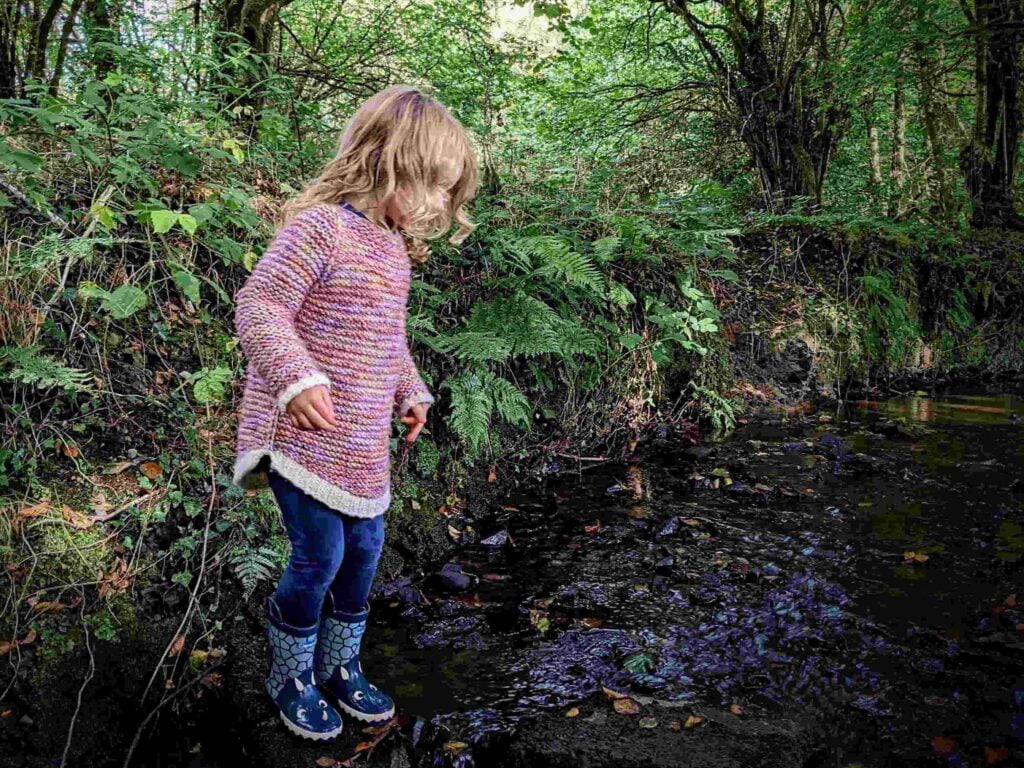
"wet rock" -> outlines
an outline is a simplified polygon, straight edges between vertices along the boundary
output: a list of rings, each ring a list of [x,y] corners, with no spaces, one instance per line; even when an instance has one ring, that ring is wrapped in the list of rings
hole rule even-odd
[[[443,585],[451,590],[461,591],[469,589],[479,582],[477,576],[465,573],[460,565],[454,562],[444,563],[437,575]]]
[[[644,705],[638,715],[626,716],[608,712],[607,701],[595,701],[594,712],[582,717],[568,718],[561,712],[546,713],[521,724],[501,761],[487,764],[502,768],[566,768],[570,766],[586,766],[590,768],[761,768],[805,768],[820,750],[811,722],[786,719],[764,721],[708,711],[709,722],[697,728],[672,731],[671,720],[686,720],[686,713]],[[654,717],[658,723],[652,728],[639,728],[641,717]]]

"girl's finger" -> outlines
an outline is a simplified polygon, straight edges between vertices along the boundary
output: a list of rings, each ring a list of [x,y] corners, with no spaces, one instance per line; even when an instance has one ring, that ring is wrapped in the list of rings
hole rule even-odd
[[[329,394],[325,391],[321,391],[319,398],[314,399],[313,406],[322,418],[332,427],[337,424],[334,412],[333,403],[331,402]]]
[[[327,420],[323,418],[318,410],[312,403],[306,406],[303,412],[304,415],[311,424],[311,428],[316,429],[330,430],[332,427]]]
[[[313,429],[309,422],[306,418],[304,414],[300,412],[296,415],[296,419],[298,423],[299,428],[306,430]]]
[[[408,442],[413,442],[415,441],[425,422],[419,422],[411,429],[406,438]]]

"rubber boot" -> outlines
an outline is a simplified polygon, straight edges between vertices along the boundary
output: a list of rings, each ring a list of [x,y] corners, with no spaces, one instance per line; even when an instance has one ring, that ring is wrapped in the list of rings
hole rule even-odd
[[[334,608],[332,594],[328,592],[325,601],[325,614],[321,622],[315,660],[316,679],[341,711],[360,721],[369,722],[379,722],[389,720],[394,714],[394,701],[366,679],[363,673],[359,659],[360,647],[369,611],[369,603],[365,604],[363,610],[355,613],[347,612]]]
[[[314,660],[319,624],[304,628],[297,628],[283,622],[278,606],[271,595],[266,601],[267,633],[271,651],[271,668],[264,686],[280,714],[282,720],[290,731],[306,739],[324,741],[336,738],[343,731],[343,722],[337,710],[329,704],[315,682]]]

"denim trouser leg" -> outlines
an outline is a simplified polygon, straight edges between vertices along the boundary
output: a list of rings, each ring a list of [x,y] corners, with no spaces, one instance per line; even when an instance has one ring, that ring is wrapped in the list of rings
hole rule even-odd
[[[342,514],[324,505],[275,472],[269,471],[270,486],[281,508],[291,545],[291,556],[273,597],[284,622],[296,628],[310,627],[319,621],[325,597],[330,588],[334,608],[354,611],[364,606],[371,589],[384,538],[383,514],[372,518],[360,518]]]

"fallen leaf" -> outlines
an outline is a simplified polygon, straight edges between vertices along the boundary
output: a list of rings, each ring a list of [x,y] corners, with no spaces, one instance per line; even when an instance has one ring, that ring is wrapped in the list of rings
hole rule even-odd
[[[447,751],[456,754],[460,752],[468,746],[466,743],[458,741],[451,741],[443,743],[443,748]]]
[[[658,719],[651,717],[644,717],[639,720],[639,727],[647,729],[651,729],[656,728],[658,724]]]
[[[168,657],[176,657],[183,649],[185,642],[185,636],[179,633],[174,639],[167,653]]]
[[[602,691],[610,698],[616,700],[627,698],[628,694],[618,692],[608,688],[602,686]]]
[[[107,499],[105,493],[101,492],[97,492],[91,497],[90,501],[91,509],[94,513],[101,514],[108,512],[115,507]]]
[[[58,451],[66,457],[74,459],[80,457],[81,451],[78,445],[74,443],[69,443],[62,441],[58,446]]]
[[[117,464],[113,464],[102,471],[104,475],[118,475],[120,474],[130,467],[134,466],[134,462],[118,462]]]
[[[460,539],[461,533],[458,529],[451,525],[448,525],[448,532],[451,537],[456,540]]]
[[[63,519],[77,529],[87,529],[93,525],[94,521],[81,513],[71,508],[67,505],[62,505],[61,511]]]
[[[681,522],[691,527],[696,527],[701,525],[701,521],[691,518],[682,518]]]
[[[620,714],[637,714],[639,711],[639,706],[636,701],[627,697],[623,698],[618,698],[614,700],[613,704],[614,710]]]
[[[690,714],[687,718],[684,724],[684,728],[692,728],[697,726],[705,722],[706,718],[703,716]]]
[[[160,464],[154,461],[147,462],[144,462],[138,466],[144,476],[151,480],[155,479],[161,475],[163,470]]]
[[[337,765],[337,761],[333,758],[326,756],[318,758],[314,764],[320,768],[332,768]]]
[[[577,717],[580,713],[579,707],[573,707],[566,711],[566,716],[572,718]]]
[[[730,711],[733,715],[741,716],[745,713],[743,708],[740,704],[733,703],[730,707]]]
[[[669,726],[672,731],[677,732],[682,729],[682,725],[679,720],[671,720]]]
[[[928,554],[911,551],[904,551],[904,562],[908,564],[920,564],[928,561],[929,557]]]
[[[941,736],[932,737],[931,743],[936,752],[944,755],[953,753],[956,749],[956,744],[954,740],[950,738]]]
[[[580,624],[589,629],[600,627],[603,623],[603,619],[591,617],[587,617],[580,619]]]
[[[1016,607],[1017,605],[1016,594],[1011,594],[1005,599],[1005,604],[1010,607]]]
[[[487,482],[492,483],[496,482],[497,476],[495,471],[493,468],[489,470],[487,477]]]
[[[596,521],[595,523],[585,526],[585,531],[588,533],[594,533],[601,530],[601,521]]]
[[[986,746],[984,751],[985,755],[985,761],[987,765],[995,765],[1004,762],[1010,758],[1010,750],[1004,747],[992,747]]]

